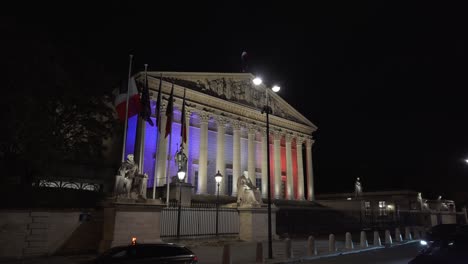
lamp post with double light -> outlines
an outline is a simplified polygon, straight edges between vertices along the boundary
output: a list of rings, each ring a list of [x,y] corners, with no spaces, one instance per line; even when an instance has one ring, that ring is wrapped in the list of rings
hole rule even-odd
[[[180,237],[180,231],[181,211],[181,206],[182,202],[181,198],[182,194],[182,184],[186,175],[185,168],[186,157],[181,144],[181,148],[179,150],[176,154],[178,169],[177,175],[179,182],[179,195],[178,208],[177,229],[177,239],[181,238]]]
[[[267,155],[267,193],[268,215],[268,258],[271,259],[273,258],[272,251],[272,234],[271,211],[271,195],[270,162],[270,157],[269,126],[269,115],[272,114],[272,109],[269,105],[269,98],[268,94],[270,89],[267,88],[266,87],[265,94],[265,99],[266,99],[264,107],[262,109],[262,114],[265,113],[266,115],[266,133]],[[262,79],[258,77],[253,79],[253,84],[257,86],[262,84]],[[281,87],[274,85],[271,89],[275,93],[279,91]]]
[[[218,171],[215,176],[215,180],[217,184],[217,194],[216,211],[216,236],[218,236],[218,225],[219,207],[219,194],[220,184],[222,180],[223,177],[219,170]]]

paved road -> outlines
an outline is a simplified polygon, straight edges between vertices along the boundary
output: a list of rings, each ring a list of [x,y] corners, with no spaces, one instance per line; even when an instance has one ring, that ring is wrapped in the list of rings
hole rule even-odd
[[[397,247],[375,250],[353,254],[341,255],[341,256],[312,260],[304,263],[319,264],[347,264],[351,263],[364,264],[407,264],[413,257],[417,255],[421,247],[418,243],[412,243],[410,244],[397,246]]]

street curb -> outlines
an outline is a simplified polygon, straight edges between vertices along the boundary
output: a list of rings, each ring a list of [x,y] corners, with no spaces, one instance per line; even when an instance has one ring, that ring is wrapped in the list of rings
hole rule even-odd
[[[419,240],[410,240],[412,241],[407,241],[396,243],[390,246],[386,246],[368,247],[369,248],[350,250],[327,254],[313,256],[309,256],[296,258],[285,260],[270,260],[266,259],[264,263],[271,264],[294,263],[301,263],[305,261],[314,260],[339,256],[342,255],[355,254],[370,251],[381,249],[390,248],[419,242]]]

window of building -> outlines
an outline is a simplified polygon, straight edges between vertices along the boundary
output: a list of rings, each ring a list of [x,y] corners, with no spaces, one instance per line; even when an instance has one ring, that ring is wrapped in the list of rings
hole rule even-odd
[[[370,201],[365,201],[364,203],[365,211],[365,215],[371,215],[371,205]]]
[[[227,177],[227,194],[230,195],[232,194],[233,188],[233,178],[232,174],[229,174]]]
[[[387,214],[387,209],[386,202],[384,201],[379,201],[379,215],[382,216],[386,216]]]

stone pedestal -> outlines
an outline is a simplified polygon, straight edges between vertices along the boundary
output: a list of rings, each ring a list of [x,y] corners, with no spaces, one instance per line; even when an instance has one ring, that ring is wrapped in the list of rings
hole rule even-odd
[[[268,208],[265,206],[259,208],[251,207],[238,207],[239,215],[239,222],[240,226],[239,235],[240,239],[246,241],[268,241]],[[276,232],[276,214],[277,208],[273,204],[271,207],[271,219],[272,235],[272,239],[278,239]]]
[[[173,183],[175,182],[169,184],[169,198],[171,201],[174,200],[179,201],[179,197],[181,197],[182,203],[182,206],[186,206],[187,207],[191,206],[191,202],[192,190],[193,186],[189,183],[181,183],[181,185],[178,184],[180,183]],[[179,194],[180,190],[182,192],[181,196]],[[165,194],[164,197],[165,199]]]
[[[146,243],[161,242],[160,235],[160,219],[161,211],[164,206],[159,200],[148,200],[140,202],[129,199],[119,199],[117,200],[109,200],[104,203],[104,220],[103,237],[99,246],[99,252],[102,252],[112,247],[130,244],[133,237],[137,237],[137,242]]]

